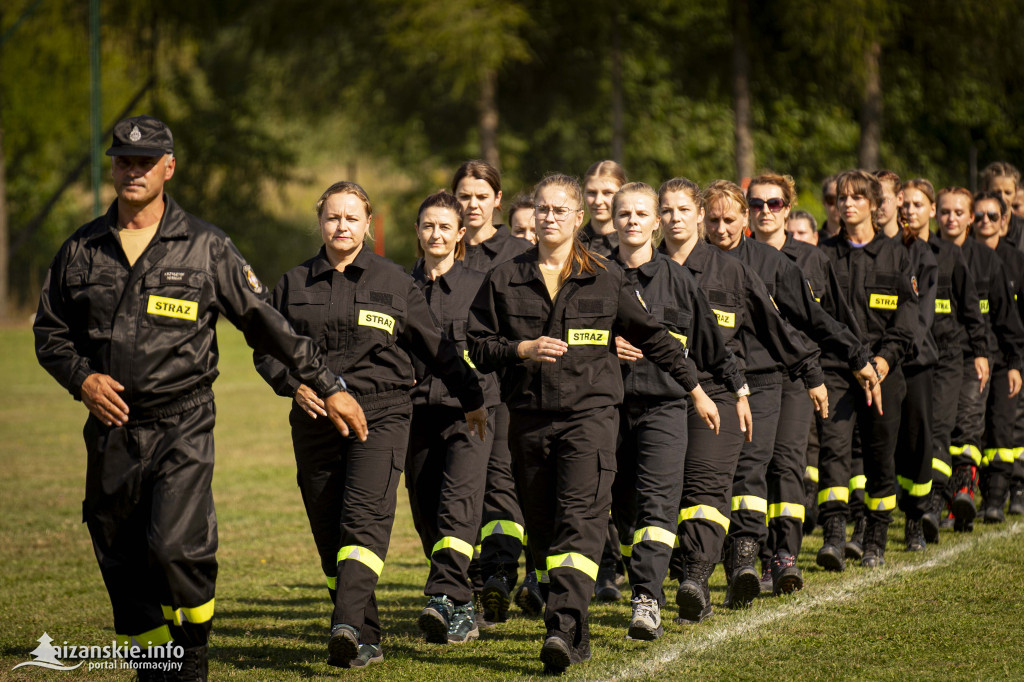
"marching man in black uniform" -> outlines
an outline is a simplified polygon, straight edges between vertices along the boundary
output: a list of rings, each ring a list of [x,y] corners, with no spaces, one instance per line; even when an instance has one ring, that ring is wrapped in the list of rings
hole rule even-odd
[[[207,643],[214,611],[217,535],[212,493],[214,405],[211,385],[218,374],[215,327],[221,313],[244,332],[249,345],[282,361],[323,398],[327,416],[344,436],[351,430],[364,441],[367,433],[364,414],[309,339],[297,335],[282,316],[266,302],[266,290],[224,232],[184,211],[162,191],[175,172],[172,134],[165,124],[146,115],[119,121],[112,134],[113,180],[118,197],[107,213],[77,230],[59,250],[44,283],[34,329],[39,363],[91,412],[84,429],[88,458],[83,514],[113,607],[118,642],[143,647],[174,642],[186,650],[177,679],[206,680]],[[139,670],[140,679],[165,678],[163,672]]]

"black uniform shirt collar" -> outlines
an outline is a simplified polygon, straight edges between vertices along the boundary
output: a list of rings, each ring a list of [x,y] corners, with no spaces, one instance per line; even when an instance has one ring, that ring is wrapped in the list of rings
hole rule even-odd
[[[652,249],[652,256],[648,261],[642,264],[637,268],[628,268],[619,257],[620,246],[616,246],[611,253],[611,259],[618,264],[624,269],[635,269],[640,271],[645,277],[650,278],[656,274],[660,266],[660,261],[669,257],[657,248]]]
[[[188,236],[188,220],[187,215],[169,195],[164,194],[164,212],[161,218],[155,237],[162,239],[183,238]],[[118,239],[118,200],[114,199],[101,221],[88,237],[89,240],[107,237]]]
[[[311,275],[315,278],[323,276],[326,273],[335,269],[328,259],[326,253],[326,246],[322,246],[311,266]],[[353,268],[363,271],[369,269],[372,259],[372,253],[365,243],[364,243],[353,261],[346,266],[346,272],[349,268]],[[361,272],[354,278],[357,279]]]
[[[427,275],[425,268],[425,259],[419,258],[414,266],[412,276],[422,288],[428,285],[435,284],[440,284],[445,293],[449,294],[456,289],[465,271],[465,267],[461,261],[456,260],[451,268],[445,273],[441,275],[435,280],[431,281]]]
[[[524,284],[536,281],[542,283],[544,282],[539,265],[539,251],[537,246],[534,246],[512,260],[517,264],[516,272],[510,277],[509,282],[513,284]],[[594,278],[596,274],[590,274],[580,271],[575,271],[565,280],[581,280]],[[591,254],[594,259],[607,266],[608,260],[596,254]]]
[[[686,267],[695,272],[703,272],[712,256],[711,249],[718,249],[699,237],[695,244],[685,263]]]
[[[498,255],[508,240],[515,238],[508,229],[502,224],[496,224],[494,227],[496,231],[492,236],[485,241],[475,246],[482,248],[487,252],[493,256]]]

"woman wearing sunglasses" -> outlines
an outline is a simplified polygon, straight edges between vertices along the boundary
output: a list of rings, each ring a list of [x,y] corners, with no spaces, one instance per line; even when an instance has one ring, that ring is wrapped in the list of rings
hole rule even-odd
[[[932,482],[924,512],[920,518],[923,543],[937,543],[941,512],[946,508],[945,492],[951,471],[950,438],[957,417],[957,402],[949,397],[959,395],[965,371],[973,371],[973,376],[983,388],[988,380],[988,338],[985,319],[981,313],[978,294],[960,248],[930,232],[930,221],[936,214],[935,191],[930,181],[921,178],[908,181],[904,187],[904,211],[907,231],[930,248],[937,262],[938,278],[931,332],[940,355],[932,368],[931,407],[932,449],[925,462],[927,471],[923,480]],[[910,532],[906,541],[910,549]],[[907,472],[897,472],[907,478]]]
[[[583,195],[577,180],[563,175],[550,175],[539,183],[534,191],[538,246],[494,268],[487,276],[471,308],[468,333],[471,359],[481,371],[502,371],[502,394],[510,410],[509,440],[529,538],[528,545],[546,586],[545,637],[540,656],[546,671],[557,673],[590,657],[588,610],[607,529],[612,483],[616,470],[615,445],[618,432],[618,406],[623,400],[623,385],[613,338],[613,328],[688,392],[707,427],[717,432],[720,422],[717,407],[705,394],[687,364],[683,348],[645,308],[621,268],[598,259],[580,245],[576,235],[583,218]]]
[[[782,383],[765,377],[779,366],[814,386],[821,384],[816,351],[802,342],[780,316],[759,276],[741,262],[704,241],[705,205],[710,215],[719,208],[719,195],[702,196],[696,184],[682,177],[665,182],[659,191],[663,250],[676,262],[685,266],[694,275],[710,304],[725,343],[745,365],[749,386],[744,386],[740,395]],[[747,513],[729,504],[743,442],[757,437],[757,431],[733,415],[731,391],[706,372],[700,373],[702,385],[720,407],[723,424],[720,435],[712,439],[696,427],[691,415],[678,528],[680,547],[673,559],[669,574],[681,580],[676,597],[681,621],[699,623],[712,614],[707,580],[721,556],[726,534],[739,514]],[[746,605],[760,592],[758,574],[753,568],[758,552],[756,539],[742,545],[742,561],[737,561],[738,548],[734,547],[726,558],[727,576],[735,564],[749,565],[752,582],[746,577],[730,584],[726,607]],[[762,426],[774,430],[773,423]],[[730,216],[735,223],[741,217]],[[764,526],[764,512],[759,521]]]
[[[831,264],[820,249],[794,240],[784,229],[796,196],[792,178],[776,174],[763,174],[754,178],[748,187],[749,225],[756,242],[739,244],[731,250],[762,276],[784,318],[821,346],[821,367],[832,369],[849,383],[851,375],[867,388],[866,403],[871,404],[875,398],[869,392],[876,378],[868,351],[850,328],[856,324]],[[808,432],[813,422],[813,406],[802,399],[803,385],[788,378],[783,381],[777,419],[778,426],[767,467],[767,537],[762,546],[762,583],[776,594],[801,588],[802,576],[795,564],[802,542],[805,509],[803,480]],[[781,263],[762,244],[781,254],[789,264]]]

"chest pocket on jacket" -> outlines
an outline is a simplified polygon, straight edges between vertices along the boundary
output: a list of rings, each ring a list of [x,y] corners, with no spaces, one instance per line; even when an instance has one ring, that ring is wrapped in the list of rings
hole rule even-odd
[[[93,267],[89,268],[69,269],[66,274],[66,281],[72,303],[74,314],[85,320],[90,328],[103,329],[111,329],[117,304],[116,275],[116,268]]]
[[[570,353],[581,352],[597,354],[608,349],[612,340],[611,317],[611,305],[603,298],[582,297],[573,299],[567,302],[564,315],[565,339],[570,347]]]
[[[823,279],[816,277],[811,277],[806,279],[807,285],[814,300],[820,304],[823,296],[826,290],[826,284]]]
[[[205,312],[201,307],[203,286],[206,279],[205,275],[199,271],[179,268],[169,269],[165,268],[150,271],[144,276],[142,290],[142,307],[141,314],[144,326],[195,328]]]
[[[939,273],[936,291],[935,313],[940,314],[950,314],[952,311],[951,301],[952,293],[952,284],[950,275],[945,273]]]
[[[504,319],[499,319],[499,324],[504,328],[501,332],[504,337],[511,339],[532,339],[543,335],[546,320],[546,316],[543,302],[535,298],[523,298],[509,297],[504,300]]]
[[[710,289],[705,292],[708,300],[715,315],[721,332],[724,338],[728,339],[735,335],[738,326],[740,322],[740,314],[742,307],[742,302],[739,295],[733,292],[714,289]]]
[[[868,307],[883,313],[888,313],[897,309],[899,301],[899,279],[904,276],[898,273],[877,271],[869,274],[866,279],[865,283]]]
[[[330,290],[325,286],[323,291],[309,290],[289,291],[285,314],[294,328],[298,333],[315,339],[319,331],[326,329],[327,315],[330,308]]]
[[[354,330],[357,337],[385,346],[392,345],[403,328],[406,305],[405,299],[393,293],[373,290],[357,290],[355,296],[355,325]]]
[[[670,334],[685,346],[688,342],[688,338],[692,322],[692,315],[688,312],[682,311],[673,307],[657,304],[649,304],[651,314],[666,327]]]

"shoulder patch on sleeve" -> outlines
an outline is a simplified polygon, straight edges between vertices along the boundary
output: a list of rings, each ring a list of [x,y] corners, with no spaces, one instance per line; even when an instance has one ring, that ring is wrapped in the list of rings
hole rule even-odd
[[[246,264],[243,269],[248,285],[255,293],[260,294],[264,291],[263,286],[257,277],[253,269],[250,265]]]

